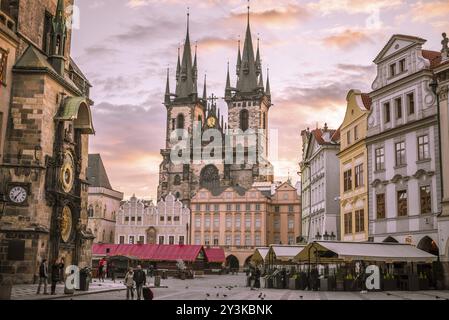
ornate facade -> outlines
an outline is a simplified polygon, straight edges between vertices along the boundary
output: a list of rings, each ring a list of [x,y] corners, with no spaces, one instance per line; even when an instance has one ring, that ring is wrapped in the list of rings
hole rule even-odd
[[[117,219],[115,232],[117,244],[135,244],[139,243],[146,244],[189,244],[190,211],[186,206],[172,195],[170,193],[166,198],[158,202],[155,207],[152,202],[139,200],[134,196],[128,201],[122,204]]]
[[[179,53],[176,74],[176,90],[173,94],[170,89],[169,72],[167,76],[165,103],[167,111],[166,134],[166,147],[161,152],[163,159],[160,169],[160,181],[158,191],[158,199],[171,193],[188,205],[192,196],[201,188],[213,188],[219,186],[238,186],[249,189],[255,181],[273,181],[273,169],[268,160],[268,114],[272,105],[269,79],[264,86],[259,45],[255,55],[250,27],[248,10],[248,22],[242,54],[239,44],[236,67],[237,82],[235,87],[231,86],[231,79],[228,67],[224,99],[228,106],[227,123],[217,106],[216,97],[208,98],[205,79],[202,97],[198,93],[198,70],[196,49],[192,64],[192,58],[189,29],[189,24],[181,61]],[[243,132],[247,133],[252,130],[258,134],[254,143],[244,142],[239,146],[236,142]],[[208,147],[213,128],[223,142],[216,150]],[[190,137],[202,137],[205,141],[197,143],[189,141],[183,146],[179,146],[179,139],[183,132]],[[183,163],[173,163],[172,152],[185,156]],[[238,146],[244,154],[244,160],[240,163],[236,162]],[[225,150],[225,139],[230,139],[235,142],[230,150]],[[247,161],[251,152],[257,155],[255,161]],[[195,159],[193,154],[200,154],[202,159]]]
[[[377,66],[377,76],[373,83],[371,92],[372,106],[368,118],[367,144],[368,154],[368,178],[370,183],[369,198],[369,234],[375,242],[387,241],[411,244],[431,253],[438,254],[437,215],[441,207],[440,168],[437,110],[436,98],[430,86],[433,76],[433,68],[442,55],[438,52],[430,51],[421,48],[427,40],[405,35],[393,35],[374,61]]]
[[[87,206],[88,186],[86,174],[89,135],[94,133],[90,108],[93,103],[89,98],[89,82],[70,57],[71,30],[67,27],[66,7],[73,4],[73,0],[48,0],[6,1],[1,0],[2,16],[7,16],[8,40],[17,50],[7,50],[6,68],[7,72],[6,85],[0,86],[2,100],[5,92],[9,92],[9,101],[2,105],[0,127],[1,144],[0,173],[0,192],[6,204],[0,217],[0,274],[11,275],[16,283],[28,283],[33,281],[42,258],[53,259],[64,256],[66,265],[76,264],[82,267],[90,264],[91,245],[93,236],[87,228]]]
[[[347,96],[347,107],[345,117],[340,129],[341,135],[340,151],[338,155],[340,162],[340,219],[341,241],[368,241],[368,183],[366,142],[367,118],[371,105],[371,100],[368,95],[356,90],[351,90]]]

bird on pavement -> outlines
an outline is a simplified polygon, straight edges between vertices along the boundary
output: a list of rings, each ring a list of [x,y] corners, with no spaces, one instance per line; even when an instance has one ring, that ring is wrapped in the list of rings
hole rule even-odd
[[[205,294],[207,295],[205,296],[210,297],[210,294],[208,293]]]
[[[225,294],[223,294],[223,297],[227,297],[227,295]]]
[[[218,298],[219,297],[219,293],[217,293],[216,297]]]

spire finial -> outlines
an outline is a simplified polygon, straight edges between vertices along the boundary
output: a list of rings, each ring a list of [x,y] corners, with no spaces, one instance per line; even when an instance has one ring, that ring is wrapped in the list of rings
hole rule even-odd
[[[250,16],[250,0],[248,0],[247,13],[247,20],[249,26]]]

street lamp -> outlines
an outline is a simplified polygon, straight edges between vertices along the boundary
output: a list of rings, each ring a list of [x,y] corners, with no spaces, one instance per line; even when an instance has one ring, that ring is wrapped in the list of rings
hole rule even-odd
[[[441,138],[441,132],[440,111],[440,101],[438,91],[438,86],[439,86],[437,77],[435,75],[429,85],[429,86],[436,97],[437,107],[437,114],[438,128],[439,148],[439,160],[440,158],[439,164],[440,174],[441,176],[443,172],[442,161]],[[444,186],[443,179],[440,179],[440,184],[441,192],[444,196]]]

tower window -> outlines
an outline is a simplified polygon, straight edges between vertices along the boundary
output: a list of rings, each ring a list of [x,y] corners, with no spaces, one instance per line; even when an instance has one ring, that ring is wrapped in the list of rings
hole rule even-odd
[[[243,131],[247,131],[249,127],[249,114],[248,110],[245,109],[240,112],[240,129]]]
[[[48,12],[45,12],[43,36],[42,38],[43,38],[42,48],[44,52],[48,55],[50,54],[50,36],[52,25],[53,16]]]
[[[177,117],[177,129],[184,129],[185,123],[185,119],[183,114],[179,114]]]

